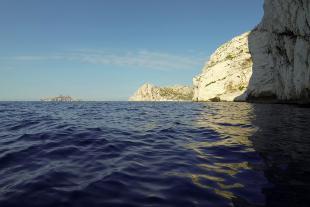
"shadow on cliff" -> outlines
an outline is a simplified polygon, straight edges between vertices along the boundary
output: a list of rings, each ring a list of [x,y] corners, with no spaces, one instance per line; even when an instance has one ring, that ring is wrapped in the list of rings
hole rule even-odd
[[[243,94],[235,98],[235,101],[243,100],[244,101],[251,102],[274,103],[278,103],[279,101],[275,93],[271,92],[273,91],[274,83],[269,81],[272,74],[268,74],[270,71],[270,51],[270,47],[267,36],[270,35],[266,32],[261,32],[255,27],[250,33],[248,39],[248,45],[252,60],[253,64],[252,69],[252,74],[248,84],[247,89]]]
[[[263,29],[259,25],[251,31],[248,37],[248,45],[252,60],[252,74],[246,91],[240,96],[233,99],[236,101],[240,101],[268,103],[302,104],[309,106],[310,102],[309,75],[309,69],[308,60],[302,49],[307,48],[307,41],[303,40],[304,37],[298,37],[289,31],[285,31],[280,33],[273,33]],[[298,50],[298,44],[300,48]]]
[[[310,200],[310,131],[307,124],[310,123],[310,111],[306,108],[298,107],[290,105],[280,105],[269,104],[265,105],[257,104],[253,104],[253,116],[251,121],[258,129],[250,138],[253,144],[253,148],[262,158],[265,164],[263,171],[265,176],[271,184],[270,187],[262,189],[266,200],[266,206],[275,207],[284,207],[293,206],[304,207],[309,206]],[[245,201],[238,198],[234,200],[235,207],[252,206]]]

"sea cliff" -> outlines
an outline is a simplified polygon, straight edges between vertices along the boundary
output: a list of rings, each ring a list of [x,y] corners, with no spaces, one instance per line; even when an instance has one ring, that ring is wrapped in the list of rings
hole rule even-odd
[[[265,0],[264,7],[264,16],[260,24],[250,32],[237,37],[223,45],[212,55],[209,61],[203,69],[202,73],[193,79],[194,89],[193,101],[264,101],[298,103],[310,103],[310,0]]]
[[[253,61],[253,74],[249,83],[247,100],[260,100],[269,99],[281,102],[291,102],[304,103],[310,101],[310,0],[265,0],[264,9],[265,13],[262,22],[253,30],[249,36],[249,46]]]

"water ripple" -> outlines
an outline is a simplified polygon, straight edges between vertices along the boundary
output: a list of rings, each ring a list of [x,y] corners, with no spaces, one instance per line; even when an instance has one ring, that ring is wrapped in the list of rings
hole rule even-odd
[[[149,206],[291,206],[298,201],[300,206],[307,206],[308,198],[295,192],[310,192],[309,168],[310,152],[309,133],[310,113],[308,109],[282,105],[277,106],[240,103],[143,103],[109,102],[46,103],[34,102],[2,102],[0,106],[0,206]],[[286,116],[282,116],[280,112],[286,112]]]

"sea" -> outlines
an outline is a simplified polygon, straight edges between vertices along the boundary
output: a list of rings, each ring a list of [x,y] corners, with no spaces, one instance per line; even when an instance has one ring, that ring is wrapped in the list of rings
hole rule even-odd
[[[261,207],[265,206],[276,207],[310,207],[310,109],[302,106],[273,104],[229,103],[139,102],[0,102],[0,207],[85,207],[138,207],[143,206],[174,207]]]

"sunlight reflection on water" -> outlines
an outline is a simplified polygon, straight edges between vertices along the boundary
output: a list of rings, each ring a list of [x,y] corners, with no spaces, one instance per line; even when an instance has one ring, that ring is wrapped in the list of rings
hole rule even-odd
[[[5,102],[0,104],[0,195],[0,206],[76,206],[82,205],[99,206],[120,206],[124,204],[131,206],[233,206],[237,207],[250,206],[292,206],[296,203],[301,207],[307,206],[310,201],[306,195],[310,194],[310,144],[309,133],[310,113],[308,109],[284,105],[264,105],[241,103],[146,103],[111,102],[49,103],[30,102]]]

